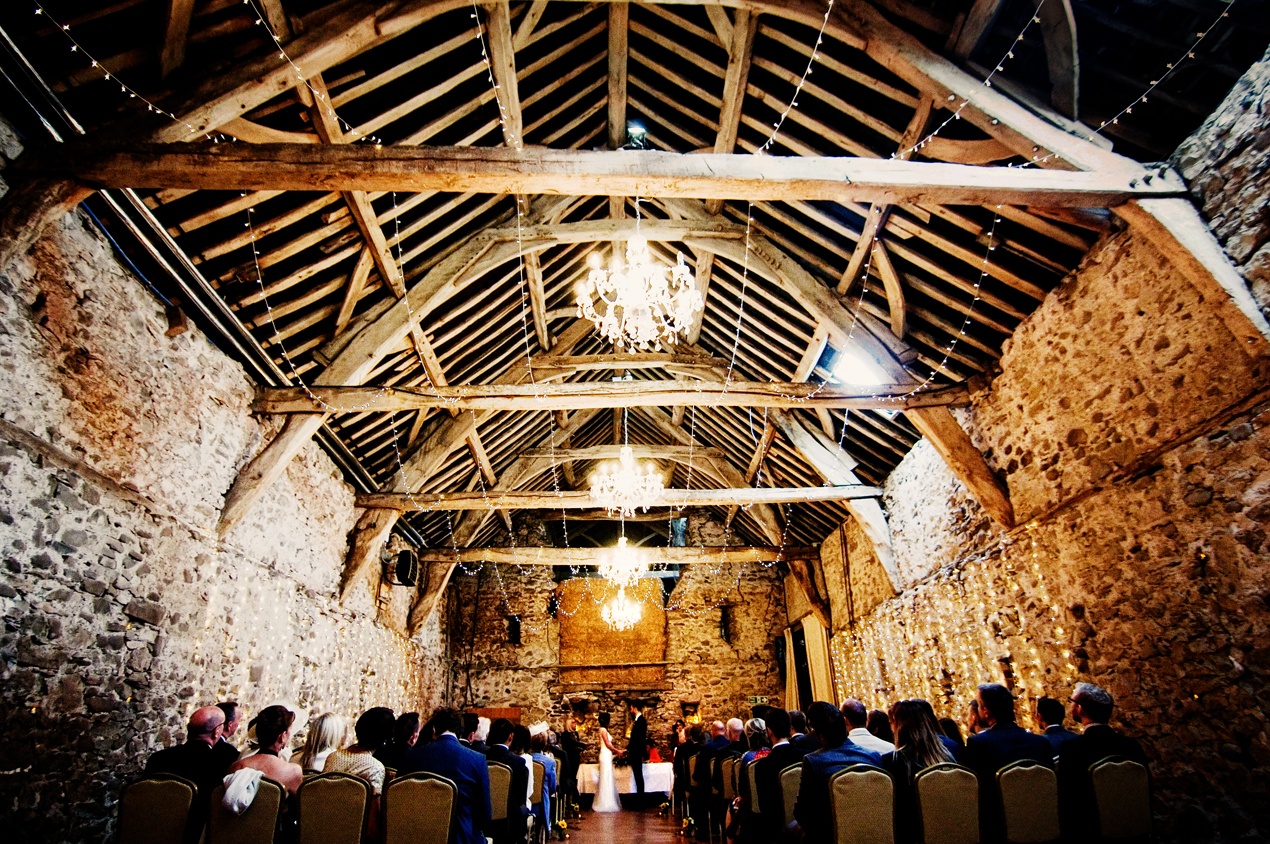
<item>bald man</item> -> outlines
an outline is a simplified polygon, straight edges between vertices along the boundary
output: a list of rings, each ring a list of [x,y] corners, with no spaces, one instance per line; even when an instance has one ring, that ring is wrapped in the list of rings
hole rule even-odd
[[[187,739],[185,743],[152,754],[146,765],[146,774],[175,774],[193,782],[199,791],[185,831],[185,842],[197,842],[205,825],[212,793],[226,775],[230,762],[213,750],[221,738],[225,723],[225,715],[216,705],[198,709],[190,716],[187,726]]]

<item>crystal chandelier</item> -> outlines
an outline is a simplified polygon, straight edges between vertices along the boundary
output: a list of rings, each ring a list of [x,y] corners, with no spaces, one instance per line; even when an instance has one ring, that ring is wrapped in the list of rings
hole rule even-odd
[[[631,548],[627,544],[627,538],[623,536],[619,538],[617,547],[610,551],[604,562],[599,567],[599,574],[604,578],[616,584],[621,588],[633,587],[635,583],[648,569],[648,563]]]
[[[625,588],[621,588],[617,596],[604,606],[601,611],[602,618],[613,630],[624,631],[632,629],[640,620],[642,613],[641,604],[632,600],[626,595]]]
[[[661,498],[664,488],[660,475],[655,468],[650,468],[645,474],[639,471],[634,459],[632,449],[628,446],[622,446],[619,465],[609,473],[598,469],[591,486],[591,495],[598,505],[613,515],[633,516],[637,507],[646,511]]]
[[[678,254],[677,264],[672,268],[654,261],[650,253],[647,240],[637,233],[627,242],[625,266],[616,259],[612,269],[604,270],[599,253],[592,252],[588,259],[590,270],[588,280],[577,296],[578,314],[594,322],[599,332],[620,349],[648,351],[659,344],[675,345],[679,334],[687,330],[703,307],[703,299],[698,290],[682,253]]]

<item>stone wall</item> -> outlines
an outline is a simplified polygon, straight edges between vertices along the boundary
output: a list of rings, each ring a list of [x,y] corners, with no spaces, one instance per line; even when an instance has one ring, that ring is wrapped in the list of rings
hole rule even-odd
[[[775,658],[775,641],[786,628],[785,599],[780,572],[773,565],[725,566],[718,569],[687,565],[666,602],[665,682],[637,683],[603,680],[592,683],[562,684],[560,674],[560,623],[548,615],[549,599],[557,587],[546,567],[485,566],[473,573],[457,572],[449,605],[453,652],[453,686],[457,700],[469,707],[519,707],[524,724],[546,719],[557,726],[570,711],[611,712],[613,735],[622,736],[627,728],[624,701],[635,696],[646,701],[650,734],[664,751],[674,719],[682,717],[681,702],[698,702],[702,721],[749,716],[748,696],[765,696],[779,706],[784,690]],[[689,516],[689,544],[721,545],[722,525],[694,513]],[[522,643],[517,647],[507,641],[506,616],[520,616]],[[598,740],[593,730],[583,732],[590,750],[585,759],[593,762]],[[571,601],[561,601],[560,612],[575,610]],[[721,621],[725,606],[728,620],[726,642]],[[526,539],[533,531],[519,527],[519,538]]]
[[[1263,348],[1249,355],[1199,294],[1149,244],[1123,231],[1106,236],[1004,346],[1000,376],[960,417],[969,434],[1007,484],[1021,526],[1010,533],[996,527],[925,442],[918,445],[886,481],[886,505],[906,590],[834,640],[837,667],[845,686],[874,705],[910,695],[930,698],[942,715],[961,717],[978,681],[1007,682],[1021,695],[1020,715],[1026,719],[1040,694],[1066,700],[1075,681],[1091,681],[1109,689],[1117,701],[1116,724],[1142,741],[1152,761],[1158,832],[1168,841],[1261,841],[1270,833],[1270,690],[1266,684],[1270,650],[1270,364]],[[1263,108],[1242,123],[1230,116],[1214,119],[1200,132],[1225,138],[1214,150],[1227,193],[1207,208],[1231,254],[1260,241],[1269,184],[1250,156],[1266,139],[1234,137],[1267,117]],[[1257,93],[1242,89],[1236,105],[1265,96],[1264,62]]]
[[[1187,181],[1197,203],[1230,257],[1243,274],[1263,312],[1270,317],[1270,204],[1265,201],[1266,181],[1270,176],[1270,50],[1237,82],[1220,106],[1174,154],[1173,161]]]
[[[183,723],[194,706],[236,698],[252,712],[279,698],[306,709],[355,715],[369,704],[427,710],[443,699],[448,675],[444,636],[437,620],[413,641],[376,619],[376,596],[366,591],[342,609],[338,604],[338,581],[355,512],[352,490],[320,448],[311,445],[224,542],[214,533],[224,495],[238,470],[276,432],[276,425],[249,415],[252,384],[243,371],[196,330],[169,339],[162,304],[116,261],[108,242],[77,212],[61,222],[25,257],[0,276],[0,602],[4,628],[0,633],[0,806],[13,841],[101,841],[110,837],[118,791],[152,751],[183,739]]]

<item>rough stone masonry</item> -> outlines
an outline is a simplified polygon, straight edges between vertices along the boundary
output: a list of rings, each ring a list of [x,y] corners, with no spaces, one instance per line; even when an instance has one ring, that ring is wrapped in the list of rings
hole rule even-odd
[[[9,842],[109,840],[120,789],[154,750],[183,740],[183,723],[193,707],[235,698],[251,713],[276,700],[287,700],[315,714],[329,710],[352,716],[374,704],[428,712],[444,698],[448,673],[443,632],[436,621],[413,640],[402,635],[400,613],[377,613],[376,595],[367,589],[341,608],[336,598],[350,530],[354,523],[353,491],[319,447],[310,446],[244,521],[222,542],[214,534],[223,498],[236,473],[277,430],[250,415],[251,379],[195,329],[169,339],[162,303],[117,261],[105,239],[80,211],[63,220],[24,258],[0,276],[0,612],[0,808]],[[10,158],[18,149],[7,130],[0,132],[0,151]]]

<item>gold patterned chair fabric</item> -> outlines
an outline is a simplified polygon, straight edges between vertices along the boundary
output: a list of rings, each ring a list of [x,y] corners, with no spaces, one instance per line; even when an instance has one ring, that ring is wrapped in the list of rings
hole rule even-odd
[[[197,790],[194,783],[180,776],[160,774],[145,777],[130,784],[123,791],[119,805],[119,844],[181,844]]]
[[[756,772],[756,764],[752,762],[745,767],[747,784],[751,798],[751,803],[750,808],[752,813],[757,814],[761,814],[761,810],[757,787]]]
[[[1150,836],[1152,829],[1152,816],[1150,804],[1150,781],[1147,766],[1120,756],[1111,756],[1092,764],[1089,770],[1092,782],[1101,836],[1105,840],[1143,839]]]
[[[830,806],[834,844],[894,844],[894,784],[889,774],[879,768],[859,764],[846,767],[829,778]]]
[[[206,844],[273,844],[278,826],[278,818],[285,792],[281,784],[263,777],[259,783],[251,806],[242,815],[236,815],[223,806],[224,785],[218,786],[212,796]]]
[[[446,844],[454,840],[457,794],[457,785],[447,778],[427,773],[414,773],[392,780],[385,792],[386,822],[384,844]]]
[[[533,782],[531,787],[530,802],[535,805],[541,803],[545,778],[545,767],[542,762],[534,761],[532,764],[532,772]]]
[[[1008,844],[1038,844],[1057,840],[1060,836],[1057,774],[1052,768],[1033,760],[1019,760],[1000,769],[996,775],[1003,811],[1005,837]]]
[[[952,763],[941,763],[924,769],[915,776],[915,787],[919,816],[919,827],[923,844],[980,844],[979,818],[979,789],[977,776],[968,768]]]
[[[740,760],[740,756],[730,755],[724,757],[720,762],[722,789],[722,796],[726,804],[730,804],[737,795],[735,787],[735,769]]]
[[[801,774],[802,770],[801,762],[787,767],[780,772],[779,778],[783,799],[784,824],[790,823],[794,818],[794,808],[801,783]]]
[[[492,821],[504,820],[508,817],[509,799],[512,777],[512,771],[508,766],[495,762],[488,762],[490,785],[491,805],[492,809],[491,816]]]
[[[305,779],[297,792],[298,844],[360,844],[370,810],[372,791],[370,784],[366,780],[343,773],[324,773]]]

